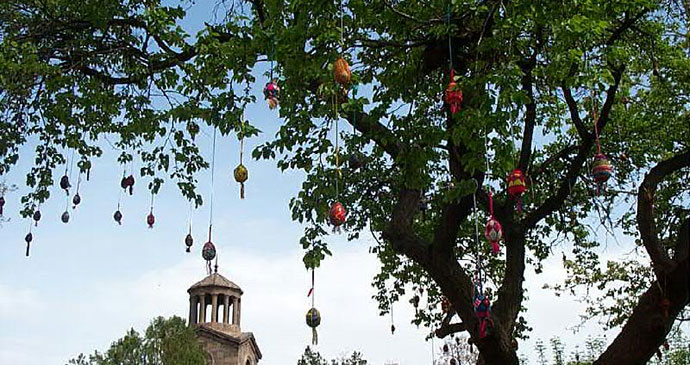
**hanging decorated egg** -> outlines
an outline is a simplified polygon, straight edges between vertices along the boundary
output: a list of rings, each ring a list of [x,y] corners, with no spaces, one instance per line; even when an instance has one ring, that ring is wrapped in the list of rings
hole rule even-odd
[[[594,160],[593,164],[592,173],[594,179],[596,183],[601,184],[606,183],[611,176],[613,171],[612,165],[608,158],[603,154],[599,153],[594,156]]]
[[[187,125],[187,130],[193,140],[195,140],[196,135],[199,133],[199,126],[196,122],[192,121],[189,121]]]
[[[508,190],[508,194],[517,201],[517,208],[518,212],[522,212],[522,203],[521,196],[526,190],[526,179],[524,173],[519,169],[514,169],[509,175],[507,179]]]
[[[185,238],[186,252],[190,252],[190,250],[193,245],[193,241],[194,241],[192,236],[190,232]]]
[[[33,214],[33,219],[35,222],[36,227],[42,216],[40,210],[36,210]]]
[[[245,194],[244,193],[244,184],[248,179],[248,170],[244,165],[240,163],[235,169],[234,172],[234,177],[236,182],[240,183],[240,199],[244,199]]]
[[[148,225],[148,228],[153,228],[155,221],[155,217],[152,211],[151,211],[149,215],[148,215],[146,220]]]
[[[213,260],[216,256],[216,249],[213,243],[209,241],[204,244],[204,245],[202,249],[202,256],[204,260],[209,261]]]
[[[445,91],[445,102],[449,105],[451,113],[454,114],[460,110],[463,99],[463,95],[462,91],[455,81],[454,70],[451,69],[450,76],[450,81]]]
[[[69,189],[71,186],[70,181],[69,183],[69,178],[67,175],[63,175],[60,181],[60,185],[61,189],[66,190],[64,191],[68,194],[69,193]]]
[[[513,197],[519,197],[525,192],[526,188],[526,181],[525,177],[523,173],[520,169],[514,169],[508,177],[507,179],[508,189],[508,193]]]
[[[480,293],[477,293],[475,297],[474,306],[475,315],[479,320],[479,338],[481,339],[486,337],[491,326],[492,322],[490,318],[491,306],[489,299]]]
[[[395,335],[394,334],[395,330],[396,330],[396,328],[394,324],[391,324],[391,334]]]
[[[6,205],[6,201],[4,197],[5,196],[0,196],[0,216],[4,215],[3,214],[4,208],[5,203]]]
[[[307,312],[306,317],[306,322],[309,327],[314,328],[318,327],[320,325],[321,319],[320,313],[316,308],[312,308]]]
[[[485,230],[485,236],[488,241],[492,244],[492,251],[494,254],[498,254],[500,250],[498,243],[502,237],[502,228],[499,222],[492,218],[487,223]]]
[[[318,344],[318,337],[316,329],[321,323],[321,317],[319,312],[316,308],[312,307],[306,314],[306,323],[312,330],[312,344]]]
[[[279,95],[280,89],[275,80],[272,80],[266,84],[263,91],[265,98],[267,101],[270,109],[275,109],[279,102]]]
[[[346,211],[344,207],[340,202],[335,202],[329,211],[329,216],[330,222],[333,226],[338,227],[344,223],[346,219]]]
[[[133,187],[135,183],[135,180],[133,175],[129,175],[126,179],[127,186],[129,190],[129,194],[132,195],[133,195]]]
[[[80,204],[81,200],[79,193],[76,193],[72,201],[73,205],[73,209],[77,209],[75,208]]]
[[[29,232],[25,237],[25,241],[27,245],[26,250],[26,255],[28,258],[29,254],[30,248],[30,243],[32,242],[33,238],[33,236],[31,232]]]
[[[70,216],[68,211],[67,210],[63,212],[61,216],[61,221],[66,224],[67,223],[69,222]]]
[[[127,177],[123,176],[120,183],[121,188],[126,190],[128,186],[128,182]]]
[[[350,82],[351,78],[351,73],[349,65],[347,61],[344,58],[340,57],[333,63],[333,72],[335,80],[340,84],[344,86]]]
[[[114,213],[113,217],[116,222],[120,225],[122,224],[122,220],[123,216],[119,209]]]

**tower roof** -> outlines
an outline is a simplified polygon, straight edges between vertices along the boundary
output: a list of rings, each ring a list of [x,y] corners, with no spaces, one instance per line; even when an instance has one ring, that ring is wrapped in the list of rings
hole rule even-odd
[[[202,280],[196,283],[189,288],[188,292],[194,291],[195,289],[207,287],[225,288],[232,289],[238,291],[242,293],[241,289],[238,285],[221,275],[217,273],[213,273]]]

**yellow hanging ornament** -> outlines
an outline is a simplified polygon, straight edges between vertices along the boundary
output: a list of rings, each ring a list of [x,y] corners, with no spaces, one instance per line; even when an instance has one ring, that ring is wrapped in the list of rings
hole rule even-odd
[[[248,178],[248,169],[241,163],[235,168],[234,173],[234,177],[237,182],[240,183],[241,188],[240,189],[240,199],[244,199],[245,192],[244,186],[244,182],[246,182]]]

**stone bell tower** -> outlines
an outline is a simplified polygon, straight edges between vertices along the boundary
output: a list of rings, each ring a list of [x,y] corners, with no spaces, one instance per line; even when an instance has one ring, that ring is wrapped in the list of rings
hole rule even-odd
[[[258,363],[262,356],[253,334],[249,332],[242,332],[240,327],[241,305],[241,297],[243,293],[239,286],[217,273],[213,273],[190,287],[188,291],[190,298],[189,325],[194,326],[199,340],[207,354],[207,365],[254,365]]]

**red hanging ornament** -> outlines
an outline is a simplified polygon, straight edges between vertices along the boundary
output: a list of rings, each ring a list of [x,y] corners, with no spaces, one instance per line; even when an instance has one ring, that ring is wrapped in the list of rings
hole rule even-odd
[[[495,219],[493,211],[493,195],[491,190],[489,193],[490,219],[487,223],[484,232],[486,238],[492,245],[492,252],[497,255],[500,251],[500,248],[498,244],[502,237],[502,228],[500,223]]]
[[[135,181],[134,176],[130,174],[127,178],[123,178],[123,181],[121,182],[121,186],[123,186],[123,189],[128,189],[130,195],[133,195],[133,186],[135,185]]]
[[[517,209],[520,214],[522,211],[522,205],[521,196],[526,190],[526,180],[525,176],[521,170],[516,168],[510,174],[507,179],[508,191],[509,195],[517,201]]]
[[[276,80],[272,80],[266,84],[263,91],[265,99],[267,100],[270,109],[275,109],[279,103],[279,95],[280,89],[277,84]]]
[[[202,249],[202,255],[203,259],[207,261],[210,266],[210,261],[212,261],[216,256],[216,249],[214,245],[211,241],[207,241],[204,245]]]
[[[148,215],[146,220],[148,225],[148,228],[151,229],[152,229],[155,223],[155,217],[152,211],[153,210],[151,210],[149,215]]]
[[[335,202],[330,209],[329,214],[330,223],[337,228],[345,222],[346,218],[346,211],[344,207],[340,202]]]
[[[450,74],[450,81],[445,91],[445,102],[449,105],[451,113],[454,114],[460,110],[463,99],[463,95],[462,91],[455,81],[454,69],[451,69]]]

